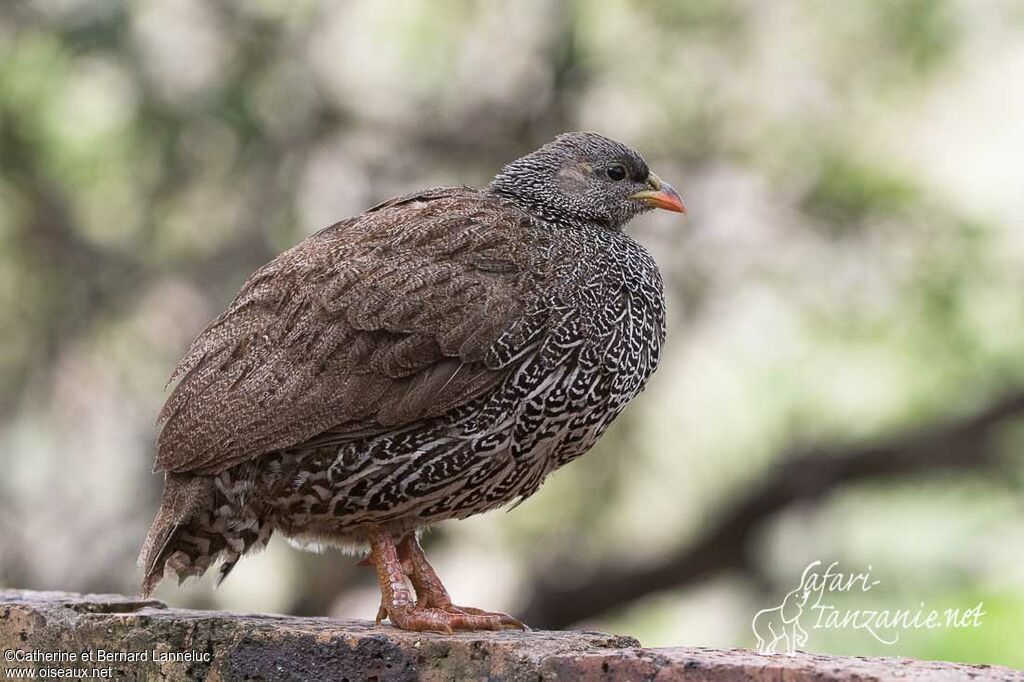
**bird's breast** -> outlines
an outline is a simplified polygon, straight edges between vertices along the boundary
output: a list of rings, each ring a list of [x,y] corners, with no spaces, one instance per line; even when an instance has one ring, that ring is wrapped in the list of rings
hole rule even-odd
[[[653,260],[643,248],[622,234],[575,245],[572,259],[554,252],[552,284],[530,305],[524,320],[530,331],[517,334],[522,347],[530,347],[495,398],[508,406],[503,414],[514,415],[509,441],[513,455],[546,458],[548,472],[587,451],[624,407],[641,391],[659,364],[665,333],[665,314],[661,277]]]

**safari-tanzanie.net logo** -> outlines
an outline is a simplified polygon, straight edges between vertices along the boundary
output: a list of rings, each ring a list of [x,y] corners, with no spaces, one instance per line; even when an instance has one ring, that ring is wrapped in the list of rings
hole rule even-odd
[[[969,608],[932,609],[920,602],[918,608],[882,610],[840,608],[831,603],[830,596],[843,593],[866,593],[882,582],[871,577],[871,565],[865,572],[845,573],[838,570],[839,562],[832,562],[821,572],[822,561],[816,560],[806,567],[796,588],[790,591],[778,606],[761,610],[752,621],[758,651],[765,654],[780,653],[794,654],[798,649],[807,646],[810,630],[861,630],[881,643],[889,645],[896,644],[902,631],[947,628],[978,628],[985,613],[982,601]]]

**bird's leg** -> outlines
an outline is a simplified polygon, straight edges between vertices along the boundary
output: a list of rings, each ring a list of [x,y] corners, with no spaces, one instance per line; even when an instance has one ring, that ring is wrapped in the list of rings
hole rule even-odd
[[[370,528],[368,535],[371,550],[369,558],[376,570],[382,594],[382,601],[377,617],[378,625],[385,616],[398,628],[419,631],[437,631],[450,634],[456,629],[471,630],[499,630],[502,626],[500,619],[494,616],[431,607],[413,602],[406,580],[406,574],[392,538],[386,531],[378,528]]]
[[[500,612],[490,612],[471,607],[463,607],[454,605],[445,587],[427,559],[415,533],[410,533],[397,544],[397,553],[402,566],[414,588],[417,596],[417,606],[440,610],[458,616],[469,616],[486,619],[489,625],[486,629],[496,629],[511,628],[529,630],[524,624],[510,615]]]

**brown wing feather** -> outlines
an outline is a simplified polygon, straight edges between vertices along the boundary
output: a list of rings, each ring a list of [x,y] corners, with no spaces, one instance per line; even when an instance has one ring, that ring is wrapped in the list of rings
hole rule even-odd
[[[158,442],[157,469],[213,473],[269,451],[310,441],[332,442],[397,427],[445,412],[492,389],[508,372],[488,351],[521,313],[536,278],[536,249],[526,248],[522,214],[473,189],[440,189],[397,199],[317,233],[253,273],[229,308],[199,335],[171,378],[178,381],[160,416],[163,426]]]

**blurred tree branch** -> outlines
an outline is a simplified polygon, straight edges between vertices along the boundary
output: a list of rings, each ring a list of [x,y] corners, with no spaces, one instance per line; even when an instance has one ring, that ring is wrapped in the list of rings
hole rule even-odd
[[[552,629],[563,628],[631,604],[654,593],[685,587],[727,570],[748,568],[759,531],[773,516],[794,505],[816,501],[850,484],[946,471],[999,471],[1001,461],[994,437],[1000,426],[1012,419],[1024,417],[1024,390],[1003,396],[970,416],[943,420],[875,444],[846,447],[817,446],[798,450],[782,457],[745,496],[723,510],[716,523],[694,542],[681,547],[657,563],[634,567],[607,565],[598,568],[581,583],[567,585],[552,579],[550,573],[534,575],[528,583],[535,586],[517,614],[534,627]]]

